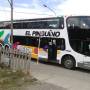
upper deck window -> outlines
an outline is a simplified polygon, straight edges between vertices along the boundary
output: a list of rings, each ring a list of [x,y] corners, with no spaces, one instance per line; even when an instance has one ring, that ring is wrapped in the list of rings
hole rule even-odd
[[[19,20],[18,22],[18,20],[13,23],[13,28],[16,29],[63,29],[64,27],[64,21],[63,17],[58,17],[60,18],[48,18],[44,19],[46,18],[42,19],[38,19],[28,20]],[[4,28],[5,29],[10,29],[11,25],[10,26],[10,22],[3,22],[1,23],[0,24],[0,29]]]
[[[90,29],[90,17],[88,16],[75,16],[73,17],[74,16],[70,17],[67,19],[67,26],[68,28],[77,29],[75,28],[82,29]]]
[[[64,22],[63,18],[55,18],[57,19],[53,18],[55,19],[47,19],[34,21],[32,23],[32,21],[27,23],[30,25],[28,25],[29,27],[27,28],[38,29],[63,29],[64,27]]]
[[[11,24],[8,22],[0,22],[0,29],[4,29],[7,28],[7,29],[11,28]]]

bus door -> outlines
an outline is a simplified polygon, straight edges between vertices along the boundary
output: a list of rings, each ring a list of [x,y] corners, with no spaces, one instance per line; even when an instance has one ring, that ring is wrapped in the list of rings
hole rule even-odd
[[[49,61],[53,61],[56,60],[57,56],[57,50],[56,43],[56,39],[50,39],[48,43],[48,59]]]

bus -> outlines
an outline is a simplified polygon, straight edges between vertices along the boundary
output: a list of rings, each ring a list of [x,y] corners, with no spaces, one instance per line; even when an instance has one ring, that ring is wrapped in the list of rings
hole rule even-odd
[[[32,52],[31,57],[35,59],[38,59],[42,61],[49,62],[58,63],[68,69],[72,69],[75,67],[79,67],[87,69],[90,69],[90,16],[60,16],[62,17],[57,17],[41,18],[33,19],[15,20],[13,22],[13,43],[19,42],[19,46],[24,46],[22,47],[30,48]],[[9,47],[11,46],[10,39],[11,31],[10,27],[11,25],[10,21],[1,21],[0,24],[0,46],[4,47]]]

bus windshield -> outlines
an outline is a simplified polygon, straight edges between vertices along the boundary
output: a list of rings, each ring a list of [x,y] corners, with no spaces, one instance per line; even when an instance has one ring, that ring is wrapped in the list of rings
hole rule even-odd
[[[75,28],[86,29],[90,29],[90,17],[88,16],[75,16],[77,17],[72,17],[68,18],[67,23],[67,27],[70,28]]]
[[[66,23],[67,21],[67,28],[69,39],[70,46],[71,46],[73,50],[79,53],[81,53],[85,55],[89,55],[90,57],[90,17],[88,16],[71,16],[73,17],[68,17]]]

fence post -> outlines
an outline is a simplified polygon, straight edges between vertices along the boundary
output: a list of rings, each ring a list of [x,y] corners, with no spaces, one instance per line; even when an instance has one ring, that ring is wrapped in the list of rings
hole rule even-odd
[[[1,63],[1,58],[2,48],[0,46],[0,65]]]
[[[31,70],[30,66],[31,62],[30,64],[31,56],[31,52],[25,52],[27,51],[24,52],[16,50],[11,49],[5,50],[7,49],[0,48],[0,63],[3,63],[1,62],[5,63],[4,59],[5,60],[8,61],[8,66],[14,71],[20,70],[26,74],[30,75],[31,71],[30,68]]]

